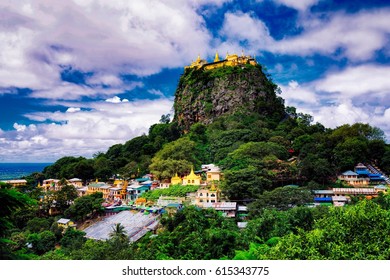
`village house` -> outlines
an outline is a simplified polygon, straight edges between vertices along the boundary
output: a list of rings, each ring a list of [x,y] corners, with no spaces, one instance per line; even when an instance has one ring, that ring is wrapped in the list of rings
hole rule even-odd
[[[68,183],[72,185],[76,188],[82,188],[83,186],[83,181],[81,179],[77,178],[71,178],[73,179],[69,179],[68,182]]]
[[[347,171],[338,176],[339,181],[343,181],[352,186],[365,186],[369,185],[370,181],[371,180],[367,177],[360,177],[359,174],[350,170],[348,171]]]
[[[314,199],[315,205],[326,205],[343,206],[349,202],[353,196],[358,196],[362,195],[369,199],[374,198],[372,197],[377,197],[380,192],[387,193],[387,187],[383,185],[379,185],[371,188],[334,188],[330,190],[313,190],[314,195]]]
[[[26,185],[27,183],[27,181],[23,179],[18,179],[16,180],[4,180],[0,181],[6,184],[8,184],[15,188],[18,187],[22,187]]]
[[[358,176],[361,178],[368,178],[370,184],[372,185],[385,184],[389,184],[390,182],[389,178],[378,169],[372,165],[370,164],[365,165],[361,163],[359,163],[359,164],[355,166],[355,172],[360,175]]]
[[[129,185],[127,188],[127,199],[130,200],[134,200],[141,196],[144,193],[149,191],[151,187],[152,181],[149,181],[147,180],[141,183],[140,183],[137,181],[133,182],[133,184]]]
[[[171,183],[171,182],[167,180],[164,180],[160,182],[159,187],[161,189],[165,189],[170,187]]]
[[[199,189],[196,193],[195,201],[195,205],[199,207],[203,207],[204,203],[215,203],[220,201],[220,191],[217,189],[213,183],[210,188],[207,187]]]
[[[236,202],[224,202],[206,203],[207,202],[203,203],[202,208],[212,208],[219,212],[222,212],[223,216],[225,217],[232,218],[236,218],[237,204]]]
[[[78,188],[76,189],[79,197],[81,197],[85,195],[87,195],[88,190],[88,186],[84,186],[80,188]]]
[[[202,165],[202,169],[206,174],[206,179],[207,183],[208,183],[215,181],[219,181],[223,178],[222,177],[221,171],[219,167],[213,164],[210,164],[206,165]]]
[[[76,223],[75,225],[74,222],[69,219],[62,218],[57,221],[58,228],[59,227],[63,228],[63,232],[64,231],[69,228],[72,227],[76,227]]]
[[[47,180],[43,180],[43,182],[41,186],[40,186],[45,192],[50,191],[58,191],[60,190],[62,186],[60,184],[60,180],[58,179],[45,179]]]
[[[96,181],[96,182],[91,183],[86,187],[88,187],[87,192],[88,195],[98,192],[100,192],[103,194],[103,198],[106,199],[108,198],[110,194],[110,188],[112,187],[104,182],[100,182]]]

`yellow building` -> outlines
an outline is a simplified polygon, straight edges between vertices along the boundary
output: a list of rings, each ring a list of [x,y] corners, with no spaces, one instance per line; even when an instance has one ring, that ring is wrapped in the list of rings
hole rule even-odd
[[[210,183],[214,181],[220,181],[222,180],[222,176],[221,169],[217,166],[213,164],[205,164],[201,166],[202,170],[206,173],[206,179],[207,183]]]
[[[212,170],[214,171],[209,171],[206,173],[207,177],[207,182],[218,181],[222,180],[221,179],[221,173],[220,171]]]
[[[68,182],[72,185],[77,188],[79,188],[83,187],[83,181],[81,179],[77,178],[71,178],[73,179],[69,179]]]
[[[200,55],[198,55],[197,59],[190,64],[189,66],[185,66],[185,69],[191,68],[195,68],[199,69],[200,68],[204,65],[207,64],[207,61],[200,58]]]
[[[69,219],[62,218],[57,221],[57,222],[58,227],[64,228],[62,229],[65,230],[70,227],[76,227],[76,226],[73,221],[72,221]]]
[[[21,180],[5,180],[1,181],[1,182],[11,185],[13,187],[18,187],[25,186],[27,183],[27,181],[23,179],[19,179]]]
[[[258,64],[255,59],[250,56],[244,55],[244,52],[240,57],[236,54],[230,54],[232,55],[227,54],[224,60],[220,60],[218,53],[217,51],[213,62],[209,63],[205,60],[201,59],[199,55],[196,61],[191,63],[189,66],[185,66],[185,69],[189,69],[194,68],[198,69],[202,68],[206,70],[209,70],[226,66],[235,66],[248,64],[252,65],[256,65]]]
[[[173,185],[182,184],[182,178],[178,176],[177,172],[174,177],[171,178],[171,184]]]
[[[194,173],[193,168],[191,168],[191,171],[189,175],[185,176],[184,175],[183,181],[183,185],[200,185],[201,183],[201,176]]]
[[[60,180],[58,179],[45,179],[47,180],[43,180],[43,184],[42,184],[41,188],[43,188],[43,190],[47,192],[48,191],[57,191],[61,190]]]
[[[200,207],[203,207],[203,204],[206,203],[216,203],[220,201],[220,191],[217,189],[213,183],[210,188],[200,189],[197,191],[195,199],[195,204]]]
[[[89,195],[98,192],[102,192],[103,194],[103,198],[106,199],[108,198],[110,194],[110,190],[111,186],[103,182],[93,182],[95,183],[91,183],[88,185],[87,194]]]

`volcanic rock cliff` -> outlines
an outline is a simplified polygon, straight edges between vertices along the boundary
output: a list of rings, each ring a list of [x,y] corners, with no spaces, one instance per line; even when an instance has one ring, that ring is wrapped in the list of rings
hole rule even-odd
[[[265,116],[279,119],[283,117],[284,113],[283,99],[276,95],[277,87],[267,76],[263,71],[261,65],[248,65],[226,66],[210,70],[192,68],[186,69],[184,73],[181,77],[175,95],[175,101],[174,103],[175,115],[174,119],[183,131],[188,131],[192,124],[199,122],[205,124],[209,124],[221,115],[239,112],[256,112]]]

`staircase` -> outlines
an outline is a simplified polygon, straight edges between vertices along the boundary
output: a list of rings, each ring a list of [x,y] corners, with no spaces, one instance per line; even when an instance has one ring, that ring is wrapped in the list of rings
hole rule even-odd
[[[380,174],[384,179],[387,184],[390,185],[390,178],[385,174],[377,167],[373,164],[372,165],[370,164],[365,164],[368,169],[369,169],[371,173],[376,174]]]

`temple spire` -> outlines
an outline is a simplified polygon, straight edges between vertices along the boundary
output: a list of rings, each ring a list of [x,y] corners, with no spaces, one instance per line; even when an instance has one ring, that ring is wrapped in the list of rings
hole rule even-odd
[[[219,62],[220,61],[218,53],[218,51],[216,51],[214,62]]]

